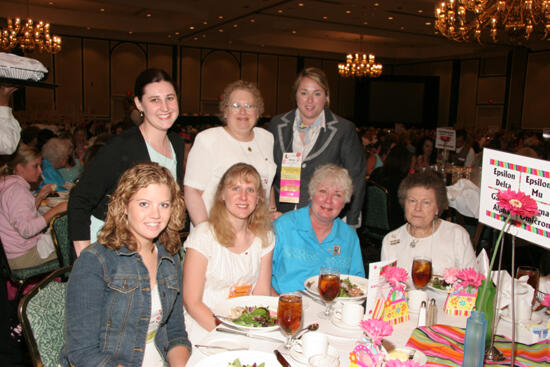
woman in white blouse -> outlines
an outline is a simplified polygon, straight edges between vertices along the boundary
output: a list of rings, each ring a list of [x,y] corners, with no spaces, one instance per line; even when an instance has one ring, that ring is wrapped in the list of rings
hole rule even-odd
[[[218,304],[230,298],[251,295],[270,295],[274,240],[267,208],[265,192],[262,185],[260,176],[253,166],[243,163],[237,163],[229,168],[220,180],[215,193],[213,206],[208,221],[200,223],[191,233],[184,245],[186,252],[184,267],[183,298],[186,311],[186,325],[190,335],[193,335],[192,329],[197,325],[209,331],[215,328],[216,322],[212,310]]]
[[[412,263],[415,256],[423,256],[431,258],[433,274],[442,275],[446,268],[455,267],[460,269],[475,266],[475,255],[468,232],[461,226],[439,218],[441,214],[448,206],[448,202],[445,184],[439,176],[431,170],[427,170],[414,173],[406,177],[399,186],[398,195],[400,203],[403,207],[407,223],[386,235],[383,240],[381,256],[381,260],[397,260],[397,265],[411,272]]]
[[[208,219],[208,214],[214,202],[214,195],[221,177],[229,167],[238,162],[243,162],[252,165],[258,172],[261,178],[261,183],[269,200],[272,183],[276,168],[273,158],[273,149],[274,139],[271,133],[264,129],[255,126],[259,117],[263,112],[264,104],[259,89],[252,83],[240,80],[228,85],[224,90],[220,103],[220,113],[225,125],[208,129],[198,134],[195,139],[187,160],[184,181],[184,195],[187,208],[191,221],[194,226]]]

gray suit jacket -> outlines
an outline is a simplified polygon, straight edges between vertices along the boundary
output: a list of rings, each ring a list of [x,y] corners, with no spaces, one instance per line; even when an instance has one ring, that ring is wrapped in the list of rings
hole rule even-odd
[[[358,224],[359,218],[363,203],[365,191],[366,160],[362,144],[357,134],[353,123],[334,114],[327,107],[325,110],[326,128],[321,130],[313,148],[306,158],[302,161],[300,189],[300,199],[299,204],[279,203],[281,163],[283,152],[292,152],[293,126],[296,110],[273,117],[268,128],[275,138],[274,149],[274,160],[278,167],[273,184],[278,211],[285,212],[306,206],[309,202],[308,186],[315,169],[322,165],[330,163],[339,165],[347,169],[353,181],[353,194],[350,202],[342,211],[341,216],[347,216],[347,223],[353,225]]]

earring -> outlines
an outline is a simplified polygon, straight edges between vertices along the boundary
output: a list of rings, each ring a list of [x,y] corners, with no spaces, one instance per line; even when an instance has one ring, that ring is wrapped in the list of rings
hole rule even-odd
[[[140,118],[144,118],[144,112],[140,110]]]

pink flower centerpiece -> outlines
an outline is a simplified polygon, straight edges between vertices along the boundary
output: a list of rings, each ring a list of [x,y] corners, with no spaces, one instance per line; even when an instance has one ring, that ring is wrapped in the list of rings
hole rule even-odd
[[[473,288],[478,288],[482,284],[482,280],[486,279],[485,276],[480,273],[476,272],[473,268],[466,268],[459,271],[457,275],[458,280],[459,284],[458,285],[463,288],[466,288],[468,293],[472,293]]]
[[[350,367],[378,367],[382,366],[384,355],[381,344],[383,338],[392,334],[393,328],[389,322],[373,319],[361,321],[360,325],[366,336],[362,342],[358,343],[354,349],[350,354]]]
[[[489,267],[489,276],[494,264],[495,259],[498,252],[499,246],[506,227],[510,221],[513,215],[517,215],[521,217],[535,217],[538,213],[538,209],[536,201],[529,196],[520,191],[513,191],[509,189],[505,191],[499,191],[497,195],[498,201],[498,206],[510,213],[507,216],[504,224],[500,232],[495,244]],[[491,282],[487,281],[483,283],[480,294],[480,299],[484,301],[487,291],[487,286]]]
[[[379,320],[371,319],[367,320],[360,321],[360,326],[364,331],[366,335],[370,338],[375,345],[380,345],[383,338],[392,334],[393,328],[390,323]]]
[[[382,275],[389,283],[390,285],[394,287],[400,285],[401,285],[406,282],[408,278],[408,274],[406,270],[402,268],[392,266],[394,267],[388,267],[383,270]]]

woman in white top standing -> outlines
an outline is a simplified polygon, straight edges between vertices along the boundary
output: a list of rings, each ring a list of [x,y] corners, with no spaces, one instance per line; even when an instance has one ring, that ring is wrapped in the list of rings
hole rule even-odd
[[[215,197],[208,221],[198,224],[189,236],[184,245],[187,250],[184,265],[183,299],[186,311],[186,324],[190,335],[198,335],[191,330],[199,325],[202,329],[210,331],[217,325],[212,311],[216,305],[230,298],[251,295],[270,295],[274,240],[263,187],[260,180],[260,176],[252,166],[244,163],[237,163],[228,169],[217,186]]]
[[[184,181],[184,196],[190,218],[194,226],[208,219],[208,214],[214,202],[214,195],[221,177],[234,163],[243,162],[252,165],[258,172],[261,178],[261,183],[268,199],[271,192],[271,187],[276,168],[273,158],[273,147],[274,139],[271,133],[261,128],[255,127],[259,116],[263,113],[264,105],[259,89],[252,83],[240,80],[230,84],[225,88],[220,103],[220,112],[225,123],[224,127],[216,127],[205,130],[197,135],[188,156]]]

